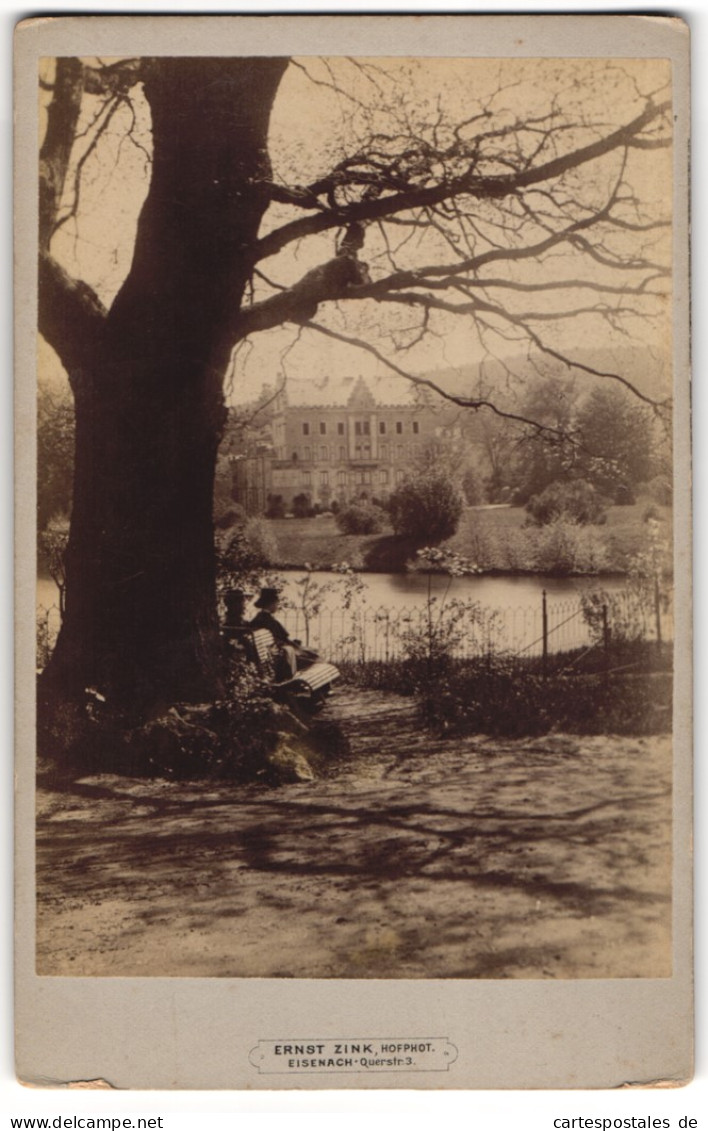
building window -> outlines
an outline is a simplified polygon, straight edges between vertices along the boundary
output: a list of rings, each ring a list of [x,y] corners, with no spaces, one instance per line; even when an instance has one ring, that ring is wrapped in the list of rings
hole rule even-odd
[[[370,436],[370,423],[368,420],[363,422],[363,434],[368,436],[369,434]]]
[[[355,421],[355,435],[360,436],[362,433],[361,422],[357,421],[356,423]]]
[[[297,463],[298,459],[298,454],[296,450],[292,454],[292,461],[293,463]]]
[[[387,469],[382,469],[379,474],[379,477],[381,484],[388,484],[389,480],[389,473]]]
[[[403,459],[404,455],[404,450],[403,445],[398,445],[397,452],[398,457],[399,459]]]
[[[309,435],[309,423],[307,422],[303,422],[302,427],[302,432],[305,436]]]
[[[413,433],[418,435],[419,431],[419,422],[417,421],[413,421],[412,425]]]
[[[322,421],[319,424],[319,431],[321,435],[325,435],[326,433],[326,422]]]
[[[311,486],[311,475],[310,471],[304,471],[302,479],[303,485],[307,486]]]
[[[309,447],[305,447],[304,450],[304,457],[305,461],[310,461],[311,459],[311,450]]]
[[[367,470],[363,472],[363,480],[364,484],[371,484],[371,471]]]
[[[320,471],[320,486],[327,486],[329,481],[328,475],[328,471]]]
[[[398,421],[397,423],[396,421],[396,433],[398,434],[402,434],[403,428],[402,422]]]
[[[323,461],[328,461],[329,455],[327,446],[321,446],[320,451],[320,459]]]
[[[379,432],[382,436],[386,434],[386,423],[385,421],[381,421],[380,423],[379,421]]]
[[[340,422],[337,425],[337,429],[338,435],[344,435],[345,431],[345,428],[344,423]]]
[[[344,446],[340,446],[339,451],[339,459],[343,462],[346,458],[346,450]]]
[[[382,460],[388,460],[389,456],[389,449],[387,444],[382,444],[380,448],[380,455]]]
[[[365,444],[363,448],[364,458],[370,459],[371,455],[371,448],[370,444]]]
[[[341,470],[337,472],[337,482],[339,486],[346,485],[347,479],[347,474],[345,470]]]

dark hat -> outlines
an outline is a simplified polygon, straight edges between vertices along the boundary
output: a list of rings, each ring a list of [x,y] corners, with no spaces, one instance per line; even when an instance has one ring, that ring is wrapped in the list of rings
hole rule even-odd
[[[239,589],[231,589],[224,594],[224,602],[227,609],[240,606],[243,607],[247,599],[245,592]]]
[[[261,592],[258,598],[254,603],[255,607],[262,608],[271,603],[275,600],[279,599],[279,591],[274,588],[262,588]]]

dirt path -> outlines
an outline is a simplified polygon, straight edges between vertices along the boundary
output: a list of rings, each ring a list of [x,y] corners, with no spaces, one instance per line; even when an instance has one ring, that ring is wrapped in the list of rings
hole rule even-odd
[[[270,788],[143,781],[105,775],[82,779],[63,792],[39,792],[38,972],[55,975],[540,978],[667,976],[670,972],[670,739],[637,739],[554,735],[534,740],[433,740],[418,726],[410,699],[344,689],[328,709],[350,733],[353,755],[320,781]]]

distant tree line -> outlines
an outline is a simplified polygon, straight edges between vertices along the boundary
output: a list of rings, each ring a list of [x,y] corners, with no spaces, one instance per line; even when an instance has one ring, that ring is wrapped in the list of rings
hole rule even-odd
[[[365,497],[344,508],[333,500],[331,507],[344,533],[378,533],[390,521],[396,531],[409,533],[417,518],[432,530],[432,511],[441,511],[440,523],[447,528],[454,521],[450,515],[460,506],[502,502],[525,506],[533,520],[543,524],[563,514],[583,523],[601,521],[605,506],[631,504],[643,489],[658,503],[671,503],[671,454],[668,441],[649,409],[616,385],[598,385],[582,398],[559,377],[531,380],[523,401],[523,412],[548,426],[544,431],[520,427],[517,423],[462,411],[455,424],[430,443],[411,461],[405,481],[387,501]],[[71,393],[40,388],[38,403],[38,526],[40,534],[54,524],[66,525],[71,511],[74,450],[74,415]],[[214,518],[218,524],[234,515],[233,467],[226,454],[218,461],[214,498]],[[265,394],[244,417],[240,431],[229,430],[229,444],[267,439],[267,424],[260,419],[262,409],[267,415],[269,398]],[[298,518],[322,511],[304,493],[295,500],[293,512]],[[281,497],[272,498],[268,517],[282,517],[286,509]]]

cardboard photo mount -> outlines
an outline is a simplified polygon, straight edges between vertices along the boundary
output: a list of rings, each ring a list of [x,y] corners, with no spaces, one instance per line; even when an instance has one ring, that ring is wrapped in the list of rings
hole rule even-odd
[[[16,32],[16,272],[17,660],[16,1029],[17,1073],[22,1082],[53,1087],[91,1083],[121,1089],[621,1088],[681,1085],[691,1078],[693,1047],[691,859],[691,641],[688,230],[688,29],[681,20],[648,16],[471,16],[81,17],[28,20]],[[673,198],[673,307],[675,660],[673,798],[673,968],[668,977],[563,980],[117,977],[38,976],[35,964],[35,648],[37,301],[37,198],[38,78],[41,59],[60,57],[227,56],[318,56],[513,59],[657,59],[670,63],[674,117]]]

